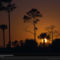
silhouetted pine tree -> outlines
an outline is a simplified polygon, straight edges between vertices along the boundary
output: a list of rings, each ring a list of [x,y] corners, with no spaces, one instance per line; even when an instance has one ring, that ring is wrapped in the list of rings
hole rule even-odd
[[[31,10],[26,13],[26,16],[25,14],[23,20],[24,18],[24,22],[30,22],[31,19],[32,21],[32,23],[34,27],[34,39],[36,42],[36,31],[38,28],[37,29],[36,25],[39,21],[38,17],[42,17],[41,13],[37,10],[37,9],[33,8]]]

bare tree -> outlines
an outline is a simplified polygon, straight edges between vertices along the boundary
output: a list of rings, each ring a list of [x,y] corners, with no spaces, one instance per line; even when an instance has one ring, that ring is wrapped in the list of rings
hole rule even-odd
[[[54,36],[59,36],[60,34],[55,28],[57,28],[53,25],[50,26],[46,28],[48,32],[47,33],[51,35],[52,39],[53,42]]]

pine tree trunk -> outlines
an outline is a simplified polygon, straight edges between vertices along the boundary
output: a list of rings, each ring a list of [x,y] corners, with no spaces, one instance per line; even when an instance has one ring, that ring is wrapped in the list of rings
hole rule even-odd
[[[34,39],[36,42],[36,34],[35,23],[34,24]]]

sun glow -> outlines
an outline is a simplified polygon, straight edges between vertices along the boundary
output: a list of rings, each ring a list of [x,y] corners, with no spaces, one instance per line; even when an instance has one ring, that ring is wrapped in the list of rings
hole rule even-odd
[[[53,43],[51,42],[53,41],[46,39],[48,38],[43,38],[45,39],[39,39],[37,40],[38,46],[45,44],[47,46]]]
[[[45,38],[40,40],[42,41],[40,42],[44,43],[48,43],[48,40]]]
[[[44,38],[46,44],[48,41],[45,37],[45,40]]]

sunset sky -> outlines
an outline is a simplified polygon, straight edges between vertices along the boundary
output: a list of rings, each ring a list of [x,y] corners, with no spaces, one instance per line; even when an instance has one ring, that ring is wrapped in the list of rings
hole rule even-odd
[[[23,17],[26,13],[27,12],[33,8],[34,8],[38,9],[41,13],[43,17],[39,18],[40,19],[40,23],[39,21],[37,25],[38,28],[37,33],[37,37],[40,33],[45,32],[47,32],[46,27],[50,26],[51,25],[55,25],[56,27],[56,31],[57,29],[60,33],[60,0],[13,0],[13,1],[16,5],[16,9],[12,12],[11,13],[11,39],[12,41],[16,40],[20,41],[18,40],[25,40],[27,38],[31,38],[29,39],[33,38],[33,34],[30,33],[25,31],[26,29],[33,32],[33,25],[30,23],[24,23]],[[5,11],[0,11],[0,25],[3,24],[7,24],[8,26],[8,13]],[[0,30],[0,41],[2,42],[3,39],[2,34],[2,30]],[[8,41],[8,28],[6,31],[5,37],[6,35],[6,41]]]

